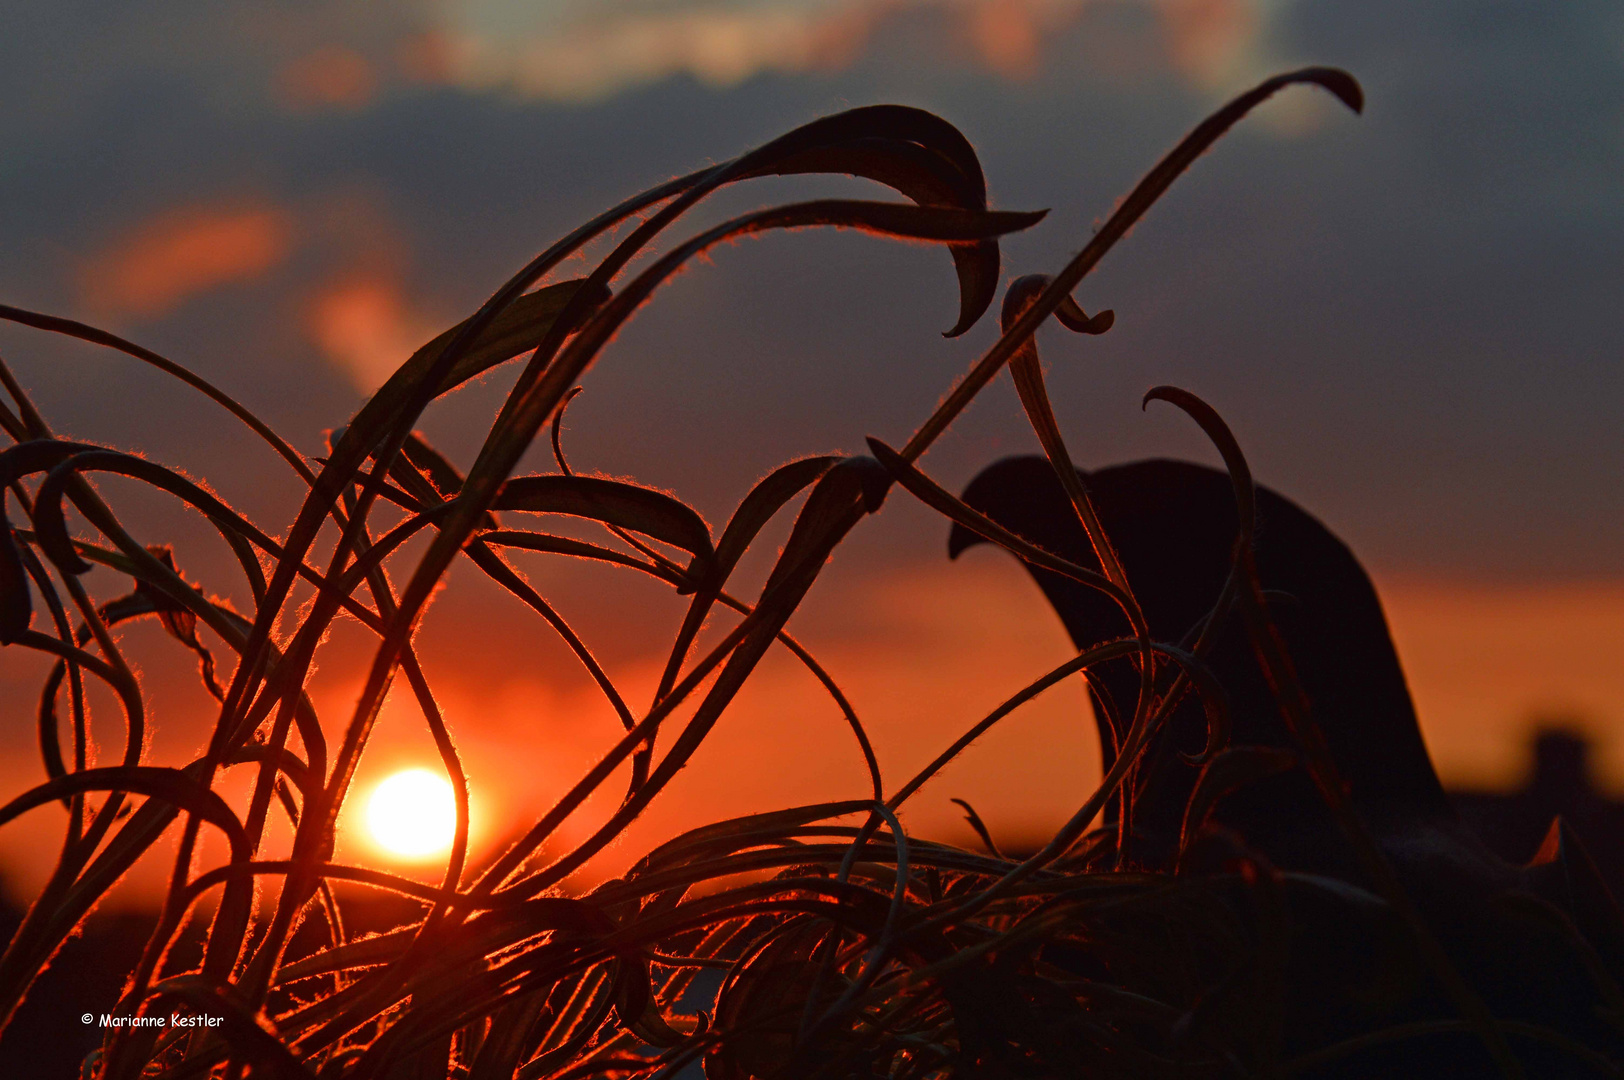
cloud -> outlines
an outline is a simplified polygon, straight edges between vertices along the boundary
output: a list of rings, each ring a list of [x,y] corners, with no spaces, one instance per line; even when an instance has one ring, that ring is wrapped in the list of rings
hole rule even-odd
[[[1251,0],[1160,0],[1157,6],[1165,38],[1168,56],[1174,68],[1199,85],[1215,86],[1223,83],[1256,40],[1260,30],[1261,14]]]
[[[357,109],[368,105],[376,95],[378,79],[372,63],[358,51],[343,46],[328,45],[288,62],[278,72],[277,85],[283,103],[294,109],[329,107]]]
[[[1030,0],[988,0],[972,6],[967,19],[970,37],[984,63],[991,69],[1014,78],[1030,77],[1040,64],[1043,27],[1038,5]]]
[[[365,272],[343,276],[322,286],[306,304],[306,326],[310,339],[327,359],[344,371],[359,390],[369,393],[377,389],[417,348],[436,334],[438,327],[410,309],[396,280],[388,274]]]
[[[464,55],[460,73],[465,82],[505,86],[523,96],[565,101],[588,100],[685,72],[712,86],[730,86],[763,71],[797,72],[840,65],[868,27],[863,10],[801,11],[774,5],[759,5],[741,11],[696,6],[662,12],[610,12],[587,17],[516,41],[474,37]]]
[[[1096,5],[1087,0],[756,0],[744,3],[692,2],[653,7],[624,0],[574,8],[559,4],[542,5],[529,22],[517,19],[508,0],[475,0],[453,10],[444,31],[461,44],[449,68],[455,80],[474,87],[503,87],[524,97],[563,101],[588,101],[684,72],[711,86],[727,87],[759,74],[840,70],[854,63],[884,30],[921,15],[969,46],[963,61],[1013,79],[1028,79],[1043,67],[1045,45]],[[1151,13],[1162,30],[1163,62],[1200,84],[1225,76],[1256,39],[1262,20],[1254,0],[1133,0]]]
[[[195,207],[165,212],[134,227],[124,237],[86,263],[79,277],[85,303],[101,312],[149,317],[166,313],[193,296],[229,282],[257,278],[285,260],[292,245],[292,222],[287,212],[270,206],[244,207]]]

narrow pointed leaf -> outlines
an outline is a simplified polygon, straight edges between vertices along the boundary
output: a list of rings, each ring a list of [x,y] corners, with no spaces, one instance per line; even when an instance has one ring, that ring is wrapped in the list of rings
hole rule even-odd
[[[493,506],[495,510],[562,514],[601,521],[634,531],[680,548],[708,562],[714,553],[708,525],[692,508],[669,495],[648,487],[597,477],[553,475],[538,475],[513,478],[503,487]]]
[[[435,393],[441,395],[495,366],[533,350],[552,327],[557,317],[582,285],[581,279],[557,284],[521,296],[502,312],[453,365]],[[402,371],[427,370],[462,328],[460,323],[440,334],[420,348],[407,362]],[[598,303],[607,298],[607,293],[597,294]]]
[[[759,532],[786,502],[820,478],[841,459],[834,456],[818,456],[793,461],[775,470],[753,487],[729,521],[717,546],[712,573],[696,593],[672,646],[658,695],[662,697],[670,688],[693,643],[737,563]]]
[[[432,391],[427,392],[428,400],[451,390],[487,369],[534,349],[556,325],[557,320],[584,283],[583,279],[565,281],[512,299],[464,350]],[[365,455],[411,398],[443,352],[477,315],[453,326],[417,350],[366,403],[347,427],[333,454],[353,445]],[[596,290],[587,310],[594,308],[609,295],[607,289]]]
[[[403,444],[402,455],[432,482],[442,499],[454,498],[460,491],[463,481],[462,473],[442,454],[425,440],[419,432],[413,432]]]

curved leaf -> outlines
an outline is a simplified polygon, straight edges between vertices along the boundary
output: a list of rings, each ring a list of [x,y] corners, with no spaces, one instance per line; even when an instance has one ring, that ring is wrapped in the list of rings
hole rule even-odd
[[[986,209],[986,183],[975,149],[955,126],[930,112],[906,106],[876,105],[857,108],[814,121],[744,156],[735,163],[745,176],[818,172],[840,172],[883,183],[921,205]],[[960,282],[960,315],[946,336],[962,334],[977,322],[995,297],[1000,267],[999,248],[994,240],[981,241],[950,247]]]
[[[69,319],[38,313],[0,304],[0,318],[107,347],[144,361],[200,391],[239,419],[282,456],[307,483],[313,481],[314,476],[302,456],[256,416],[228,395],[183,366],[147,349],[101,329]]]
[[[37,493],[34,516],[40,546],[53,563],[68,573],[81,574],[90,571],[92,565],[79,556],[68,533],[62,502],[67,485],[83,470],[105,471],[133,477],[176,496],[207,516],[232,548],[257,593],[262,587],[262,569],[246,540],[277,557],[282,552],[278,544],[211,493],[177,473],[149,460],[111,449],[97,448],[76,453],[56,463]]]
[[[219,827],[230,842],[234,859],[246,860],[249,856],[248,839],[240,823],[222,798],[182,770],[151,766],[127,765],[95,768],[69,774],[33,788],[0,807],[0,826],[29,810],[63,797],[93,791],[108,791],[138,794],[187,811]]]
[[[200,975],[179,975],[152,986],[151,1000],[177,999],[195,1007],[200,1014],[222,1017],[220,1035],[242,1059],[254,1063],[253,1075],[264,1075],[282,1080],[315,1080],[315,1075],[296,1059],[279,1037],[263,1025],[261,1019]]]
[[[776,469],[752,488],[728,522],[716,547],[716,566],[723,575],[730,573],[760,530],[786,502],[819,479],[842,460],[838,455],[824,455],[794,460]]]
[[[492,506],[495,510],[562,514],[606,522],[676,546],[708,562],[714,554],[709,528],[695,510],[676,498],[651,488],[605,478],[548,474],[513,478],[506,483]]]
[[[498,314],[461,353],[434,391],[434,396],[440,396],[489,369],[534,349],[552,328],[556,319],[583,284],[585,279],[574,279],[522,294]],[[437,335],[414,352],[387,382],[386,388],[404,389],[413,385],[431,369],[444,351],[470,323],[468,318]],[[593,299],[600,303],[608,297],[606,292],[600,290]],[[364,408],[353,424],[361,421],[373,409]],[[381,391],[374,398],[395,396]]]
[[[1216,410],[1197,395],[1176,386],[1159,385],[1146,392],[1142,400],[1142,410],[1152,400],[1165,401],[1182,410],[1194,420],[1220,452],[1231,480],[1236,506],[1242,543],[1247,549],[1251,549],[1256,526],[1256,488],[1246,458],[1233,434]]]
[[[922,206],[949,206],[967,209],[986,209],[985,180],[972,152],[950,156],[934,146],[888,138],[867,137],[799,152],[758,171],[756,175],[773,174],[842,173],[883,183]],[[960,285],[960,311],[958,321],[943,336],[960,336],[978,321],[995,298],[1001,267],[1000,251],[996,241],[980,241],[950,247]],[[943,126],[962,142],[962,136],[944,122]]]
[[[749,844],[761,843],[760,836],[781,831],[786,832],[815,821],[864,812],[872,806],[871,800],[857,799],[814,804],[734,818],[696,828],[662,844],[640,859],[629,875],[633,877],[657,868],[693,858],[699,854],[713,854],[715,850],[731,850],[735,837],[750,836]]]
[[[430,481],[442,500],[454,498],[460,491],[463,481],[462,473],[442,454],[425,440],[419,432],[413,432],[407,438],[401,449],[402,456]]]
[[[43,438],[17,444],[0,452],[0,489],[8,488],[21,478],[35,473],[48,471],[75,454],[110,449],[99,445],[65,440]]]

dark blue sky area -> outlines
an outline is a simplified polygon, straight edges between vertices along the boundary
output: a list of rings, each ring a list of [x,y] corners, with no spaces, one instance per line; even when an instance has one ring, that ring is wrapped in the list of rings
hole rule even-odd
[[[1271,105],[1202,160],[1079,290],[1084,306],[1115,308],[1118,328],[1101,340],[1044,334],[1058,411],[1079,459],[1092,465],[1156,454],[1212,456],[1177,415],[1137,408],[1144,388],[1170,381],[1200,392],[1230,419],[1263,479],[1314,508],[1381,571],[1499,580],[1581,580],[1624,576],[1623,366],[1624,21],[1613,4],[1304,2],[1243,9],[1247,36],[1223,71],[1183,69],[1151,7],[1100,3],[1052,21],[1023,77],[976,63],[940,4],[899,5],[838,62],[762,65],[732,82],[657,71],[575,100],[418,64],[403,51],[449,17],[431,6],[169,5],[162,16],[110,4],[25,1],[10,7],[0,39],[0,298],[97,321],[190,364],[239,396],[310,453],[362,400],[344,356],[421,338],[467,313],[515,267],[573,224],[630,193],[841,107],[884,100],[924,105],[960,125],[981,152],[997,206],[1054,208],[1047,222],[1006,245],[1008,275],[1056,269],[1156,157],[1249,73],[1306,62],[1344,65],[1364,82],[1369,106],[1361,119],[1314,100]],[[578,464],[671,487],[720,518],[754,478],[790,455],[903,438],[992,337],[990,324],[953,343],[939,337],[956,305],[943,253],[842,234],[797,233],[726,248],[664,290],[591,371],[569,427]],[[0,349],[63,431],[130,446],[191,470],[277,528],[299,491],[274,461],[192,395],[119,358],[0,327]],[[259,256],[143,306],[108,285],[141,244],[198,218],[261,225]],[[1031,446],[1007,384],[993,387],[927,463],[953,485],[996,456]],[[471,455],[505,385],[498,377],[441,405],[425,425],[454,454]],[[888,559],[939,559],[940,523],[902,510],[894,526],[857,541]],[[680,235],[728,210],[853,184],[749,184],[702,213]]]

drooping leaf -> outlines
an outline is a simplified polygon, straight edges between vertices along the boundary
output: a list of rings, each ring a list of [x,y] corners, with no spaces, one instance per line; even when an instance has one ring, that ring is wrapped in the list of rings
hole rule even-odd
[[[655,489],[605,478],[546,474],[512,478],[505,484],[492,507],[497,510],[537,513],[555,513],[601,521],[633,531],[680,548],[707,562],[715,554],[708,527],[698,513],[681,501]]]
[[[995,857],[1002,858],[1002,854],[985,823],[969,801],[955,797],[948,800],[960,806],[964,813],[966,822],[982,842],[987,852]]]
[[[460,492],[463,480],[461,472],[442,454],[425,440],[419,432],[412,432],[402,446],[402,455],[431,481],[442,499],[452,499]]]
[[[1125,572],[1110,539],[1104,530],[1085,484],[1072,462],[1052,410],[1045,386],[1034,337],[1028,337],[1010,359],[1010,373],[1031,426],[1073,508],[1106,577],[1128,597],[1132,594]],[[1047,280],[1039,275],[1017,280],[1009,289],[1001,316],[1001,326],[1007,332],[1042,291]],[[1142,628],[1143,618],[1135,604],[1128,612],[1138,628]]]
[[[843,173],[883,183],[922,206],[949,206],[967,209],[986,209],[985,182],[972,149],[955,145],[963,139],[944,122],[945,130],[933,145],[892,138],[870,137],[803,150],[761,170],[757,174]],[[997,241],[979,241],[950,247],[960,282],[960,315],[944,336],[959,336],[977,323],[995,297],[1002,262]],[[955,154],[943,153],[944,144],[954,144]]]
[[[256,416],[234,399],[185,367],[148,349],[103,330],[74,320],[28,311],[0,304],[0,318],[110,348],[141,360],[202,392],[244,423],[284,458],[305,481],[310,482],[314,477],[302,456]]]
[[[198,647],[196,635],[198,619],[195,613],[181,606],[146,582],[136,579],[134,593],[147,601],[165,629],[171,636],[192,648]],[[171,547],[164,545],[153,545],[148,547],[148,551],[171,571],[184,579],[176,565]]]
[[[1232,432],[1215,409],[1195,394],[1176,386],[1162,385],[1147,391],[1142,400],[1142,409],[1152,400],[1166,401],[1185,412],[1197,423],[1219,451],[1231,479],[1241,533],[1240,542],[1249,550],[1256,527],[1256,488],[1246,459]]]

